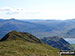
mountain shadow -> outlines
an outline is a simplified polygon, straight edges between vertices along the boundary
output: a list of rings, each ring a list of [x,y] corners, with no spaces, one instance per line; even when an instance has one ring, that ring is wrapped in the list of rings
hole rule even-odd
[[[60,50],[72,50],[73,49],[71,45],[66,41],[62,38],[55,36],[53,37],[46,37],[42,39],[43,42],[51,46]]]

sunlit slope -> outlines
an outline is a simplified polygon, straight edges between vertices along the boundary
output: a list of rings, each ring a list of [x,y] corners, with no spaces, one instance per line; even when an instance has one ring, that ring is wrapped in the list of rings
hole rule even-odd
[[[0,42],[0,56],[59,56],[58,51],[58,50],[52,47],[45,44],[40,40],[34,36],[28,33],[19,32],[13,31],[11,32],[10,32],[4,36]]]

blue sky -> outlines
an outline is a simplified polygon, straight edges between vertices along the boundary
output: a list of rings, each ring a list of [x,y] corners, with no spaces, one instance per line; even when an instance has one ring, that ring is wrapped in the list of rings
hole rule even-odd
[[[7,19],[11,18],[24,19],[61,19],[59,20],[71,19],[75,18],[75,14],[74,16],[75,12],[75,0],[0,0],[0,18],[5,18],[3,19],[9,18]]]

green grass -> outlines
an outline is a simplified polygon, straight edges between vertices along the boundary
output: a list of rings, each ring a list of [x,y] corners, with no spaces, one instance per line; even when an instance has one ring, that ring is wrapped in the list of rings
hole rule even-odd
[[[10,32],[4,36],[1,40],[0,45],[0,56],[59,56],[58,52],[60,51],[56,49],[45,44],[40,40],[34,36],[28,33],[16,32],[17,31],[12,31]]]
[[[75,44],[72,44],[72,47],[75,47]]]
[[[13,40],[11,41],[6,41],[0,42],[0,56],[59,56],[58,51],[58,50],[49,46],[44,44],[40,44],[32,43],[26,41],[20,40]]]
[[[75,55],[61,55],[64,56],[75,56]]]

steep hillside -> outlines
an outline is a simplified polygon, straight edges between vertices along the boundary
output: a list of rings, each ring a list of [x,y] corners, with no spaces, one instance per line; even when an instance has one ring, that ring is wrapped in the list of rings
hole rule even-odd
[[[8,40],[6,41],[10,40],[8,41],[15,40],[22,40],[30,42],[41,43],[42,43],[41,40],[40,40],[34,36],[28,33],[24,32],[10,31],[12,32],[10,32],[4,36],[1,40],[2,41]]]
[[[60,50],[71,50],[72,48],[70,44],[62,38],[61,38],[54,36],[55,37],[51,37],[43,38],[42,41],[47,44],[51,46]]]
[[[41,43],[43,42],[34,36],[28,33],[20,32],[12,31],[10,32],[3,37],[0,42],[0,56],[59,56],[58,51],[58,50],[54,48],[43,43]]]

